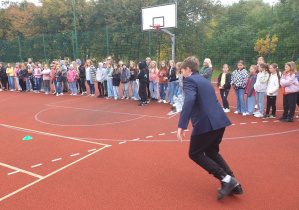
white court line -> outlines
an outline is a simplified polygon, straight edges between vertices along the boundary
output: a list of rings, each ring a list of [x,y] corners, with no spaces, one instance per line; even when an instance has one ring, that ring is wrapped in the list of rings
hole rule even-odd
[[[252,124],[256,124],[258,122],[251,122]]]
[[[139,138],[135,139],[131,140],[133,141],[137,141],[141,139]]]
[[[270,121],[261,121],[264,123],[268,123]]]
[[[190,130],[188,129],[186,130],[184,131],[187,132]]]
[[[276,122],[281,122],[279,120],[275,120],[277,121],[273,121]]]
[[[38,164],[30,167],[33,168],[43,165],[42,164],[42,163]]]
[[[28,188],[33,185],[51,176],[65,169],[86,158],[106,148],[111,146],[112,145],[107,145],[103,147],[83,157],[63,167],[43,177],[38,175],[39,177],[39,179],[19,189],[5,196],[0,198],[0,202],[5,199],[10,197],[23,190]],[[0,164],[1,166],[1,162]]]
[[[161,133],[163,134],[159,134],[160,136],[165,135],[165,133]]]
[[[232,124],[233,127],[235,124]]]
[[[145,138],[152,138],[154,136],[148,136]]]
[[[33,177],[39,178],[43,178],[43,176],[30,172],[16,167],[10,165],[0,162],[0,165],[14,170],[24,173],[28,175],[35,176]]]
[[[62,158],[60,158],[52,160],[52,162],[56,162],[57,161],[62,160]]]
[[[123,144],[127,142],[125,141],[123,142],[119,142],[119,144]]]
[[[48,133],[40,131],[33,130],[19,127],[18,127],[4,124],[0,124],[2,126],[14,129],[25,131],[27,131],[39,134],[45,135],[58,137],[68,139],[84,142],[88,143],[101,145],[104,146],[111,146],[111,145],[95,142],[84,140],[72,137],[67,137],[55,134]]]
[[[97,150],[95,149],[92,149],[90,150],[87,151],[90,152]]]
[[[177,133],[177,131],[172,131],[174,132],[170,132],[174,134],[175,133]]]
[[[247,123],[240,123],[240,125],[245,125]]]
[[[13,172],[7,174],[10,175],[20,172],[18,171],[15,171]]]
[[[78,153],[70,155],[71,157],[79,155],[81,153]]]

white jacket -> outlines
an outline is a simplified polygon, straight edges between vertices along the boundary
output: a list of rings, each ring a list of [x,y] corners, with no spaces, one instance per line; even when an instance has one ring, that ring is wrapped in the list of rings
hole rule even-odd
[[[270,96],[277,96],[278,94],[279,87],[279,83],[277,74],[271,74],[271,75],[268,82],[267,91],[267,95]]]
[[[103,63],[99,63],[99,67],[96,72],[96,77],[97,81],[102,83],[102,81],[103,83],[106,77],[106,72],[104,68],[103,67]]]

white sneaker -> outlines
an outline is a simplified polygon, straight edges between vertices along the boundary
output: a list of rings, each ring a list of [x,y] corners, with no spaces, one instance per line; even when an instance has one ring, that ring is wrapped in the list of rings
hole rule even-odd
[[[59,96],[58,92],[56,95],[57,96]]]
[[[299,119],[299,116],[296,116],[297,119]]]
[[[264,116],[260,113],[256,113],[258,114],[254,115],[254,117],[260,118]]]
[[[246,113],[242,113],[242,116],[246,116],[247,114]]]
[[[76,94],[76,93],[72,95],[74,96],[78,95]]]
[[[259,113],[259,111],[255,111],[253,114],[255,115]]]
[[[163,103],[167,104],[168,102],[165,100],[163,100]]]
[[[0,90],[1,91],[2,91],[1,87]]]
[[[122,99],[126,99],[126,97],[122,97]]]
[[[230,109],[225,109],[224,111],[225,113],[229,113],[230,111]]]
[[[227,109],[223,108],[223,112],[224,111]]]
[[[234,114],[239,114],[241,112],[239,111],[235,111]]]
[[[56,92],[54,92],[53,95],[56,95]]]
[[[73,95],[73,93],[69,94],[72,95]]]
[[[163,101],[164,100],[159,100],[158,103],[162,103]]]
[[[65,94],[61,93],[59,95],[61,96]]]

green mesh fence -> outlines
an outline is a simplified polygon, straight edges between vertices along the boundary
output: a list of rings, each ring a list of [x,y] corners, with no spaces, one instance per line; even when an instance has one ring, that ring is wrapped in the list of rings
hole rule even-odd
[[[247,68],[252,64],[256,64],[256,61],[259,56],[263,56],[268,63],[277,62],[282,69],[284,63],[290,61],[298,61],[299,57],[299,12],[298,8],[288,8],[280,6],[276,8],[263,7],[247,14],[240,14],[221,16],[215,16],[203,17],[200,21],[194,22],[190,21],[184,22],[178,22],[178,29],[170,29],[170,31],[176,35],[176,61],[181,61],[188,56],[193,55],[197,56],[201,62],[206,57],[211,59],[215,69],[220,69],[223,64],[229,64],[232,68],[236,68],[236,63],[240,60],[244,60]],[[109,55],[110,55],[117,61],[121,59],[127,62],[130,60],[139,61],[149,56],[154,60],[159,62],[163,60],[169,61],[171,58],[171,42],[168,36],[159,31],[143,32],[140,25],[116,27],[107,27],[92,31],[81,31],[77,32],[78,42],[78,57],[84,61],[89,58],[99,62]],[[61,34],[49,35],[31,37],[21,37],[11,40],[0,40],[0,61],[13,63],[23,61],[27,61],[28,58],[32,58],[36,61],[44,62],[48,63],[54,59],[67,59],[74,60],[76,57],[76,40],[73,32],[69,32]]]

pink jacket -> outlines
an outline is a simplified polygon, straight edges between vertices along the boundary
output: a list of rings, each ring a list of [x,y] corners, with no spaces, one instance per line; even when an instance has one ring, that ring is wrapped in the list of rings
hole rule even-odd
[[[76,82],[77,80],[77,71],[73,69],[74,70],[69,70],[67,74],[67,78],[68,82]]]
[[[14,71],[14,76],[17,77],[17,74],[19,70],[19,68],[15,68]]]
[[[155,79],[155,83],[159,81],[159,70],[157,69],[153,72],[152,73],[152,69],[150,69],[149,76],[149,81],[154,81]]]
[[[299,91],[299,84],[297,78],[296,79],[295,74],[292,74],[290,77],[290,74],[285,75],[285,74],[281,77],[280,81],[280,85],[285,88],[285,92],[288,93],[294,93]]]

